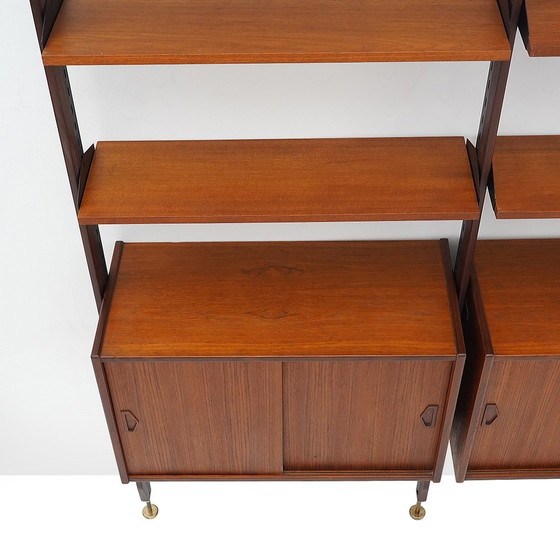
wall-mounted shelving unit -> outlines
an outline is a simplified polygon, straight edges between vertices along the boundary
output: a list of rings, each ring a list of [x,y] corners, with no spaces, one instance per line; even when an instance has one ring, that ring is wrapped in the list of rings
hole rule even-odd
[[[30,0],[94,289],[101,316],[94,351],[94,365],[122,481],[136,480],[147,518],[158,513],[150,501],[150,480],[233,477],[418,479],[413,518],[421,519],[430,481],[440,479],[464,358],[459,309],[465,299],[521,6],[521,0],[361,1],[307,1],[149,0]],[[392,138],[154,142],[102,142],[83,152],[66,65],[456,61],[491,61],[476,146],[462,138]],[[106,271],[99,224],[402,220],[449,220],[464,220],[454,271],[445,242],[349,242],[226,244],[117,244],[110,275]]]

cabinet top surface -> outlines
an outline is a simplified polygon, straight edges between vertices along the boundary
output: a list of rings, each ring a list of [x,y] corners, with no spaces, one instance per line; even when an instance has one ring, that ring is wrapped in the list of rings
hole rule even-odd
[[[464,138],[392,138],[134,142],[98,142],[79,214],[80,224],[119,223],[199,223],[392,220],[476,219],[479,214]]]
[[[43,53],[45,65],[120,64],[261,63],[474,60],[508,60],[510,49],[496,0],[319,0],[65,0]]]
[[[543,239],[517,240],[506,239],[502,240],[478,240],[475,257],[476,274],[478,278],[482,300],[495,355],[500,356],[560,356],[560,239]]]
[[[494,207],[498,218],[560,218],[560,136],[513,136],[509,137],[498,137],[493,162],[495,193]]]
[[[314,358],[402,356],[454,357],[457,352],[440,243],[436,241],[377,242],[160,243],[125,243],[100,351],[101,358],[244,358]]]
[[[525,0],[525,7],[527,19],[527,38],[524,33],[524,36],[527,48],[530,56],[540,57],[555,56],[560,56],[560,2],[557,0]]]

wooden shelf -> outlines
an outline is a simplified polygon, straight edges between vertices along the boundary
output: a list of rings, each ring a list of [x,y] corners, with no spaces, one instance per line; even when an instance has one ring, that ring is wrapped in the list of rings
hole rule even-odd
[[[551,57],[560,56],[560,3],[556,0],[525,0],[520,28],[523,39],[530,56],[539,57]]]
[[[478,240],[475,258],[475,267],[493,348],[494,354],[501,357],[508,356],[518,357],[529,356],[560,356],[560,239],[548,239],[508,240]]]
[[[79,214],[80,224],[264,222],[301,221],[347,221],[476,219],[479,214],[464,138],[395,138],[391,139],[346,139],[141,142],[100,142],[97,147]]]
[[[152,243],[124,244],[121,257],[118,243],[109,283],[116,282],[114,290],[107,296],[110,306],[100,323],[104,328],[96,345],[104,362],[116,358],[192,358],[307,358],[423,357],[434,359],[455,359],[457,354],[456,331],[458,320],[451,310],[449,292],[454,296],[446,241],[365,242]]]
[[[390,0],[268,0],[157,0],[65,0],[43,54],[44,65],[128,64],[257,63],[342,62],[469,60],[508,60],[510,49],[496,0]]]
[[[516,136],[514,137],[498,137],[493,163],[494,177],[494,188],[491,194],[497,218],[511,219],[520,218],[560,218],[560,136]]]

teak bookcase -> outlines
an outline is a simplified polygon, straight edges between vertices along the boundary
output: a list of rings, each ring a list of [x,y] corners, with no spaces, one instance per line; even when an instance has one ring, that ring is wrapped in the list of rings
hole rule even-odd
[[[466,296],[522,0],[378,0],[316,1],[204,0],[30,0],[100,319],[92,358],[122,481],[136,480],[147,518],[158,513],[150,501],[150,481],[184,479],[417,479],[417,502],[410,515],[421,520],[430,481],[440,480],[465,357],[459,313]],[[83,151],[66,65],[452,61],[491,61],[476,147],[462,138],[398,138],[153,142],[102,142]],[[98,224],[394,220],[445,220],[463,220],[456,264],[452,267],[446,241],[180,244],[117,244],[108,274]]]

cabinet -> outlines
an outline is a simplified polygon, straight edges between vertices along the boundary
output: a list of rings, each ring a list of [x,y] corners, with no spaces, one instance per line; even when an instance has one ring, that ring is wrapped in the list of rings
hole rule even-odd
[[[149,480],[184,478],[369,479],[409,479],[418,481],[413,517],[421,519],[429,482],[440,480],[465,355],[458,310],[465,298],[509,68],[509,60],[522,3],[487,0],[299,1],[160,0],[30,0],[100,318],[92,357],[122,481],[135,480],[152,518]],[[102,142],[83,150],[66,65],[453,61],[491,61],[476,146],[462,138],[397,138],[152,142]],[[108,274],[98,226],[108,224],[395,220],[451,220],[463,220],[456,264],[452,267],[446,242],[352,242],[225,244],[117,244]]]
[[[94,350],[94,360],[101,385],[107,389],[106,407],[115,424],[114,440],[123,481],[198,478],[299,479],[352,478],[440,480],[464,358],[464,349],[447,242],[413,241],[408,242],[164,243],[126,243],[117,246]],[[405,263],[412,274],[401,274]]]
[[[465,330],[469,352],[453,429],[452,444],[457,480],[497,478],[558,477],[560,473],[560,453],[556,444],[560,431],[560,348],[558,303],[560,299],[560,285],[558,281],[560,256],[560,240],[552,239],[478,241],[475,270],[467,303]]]

